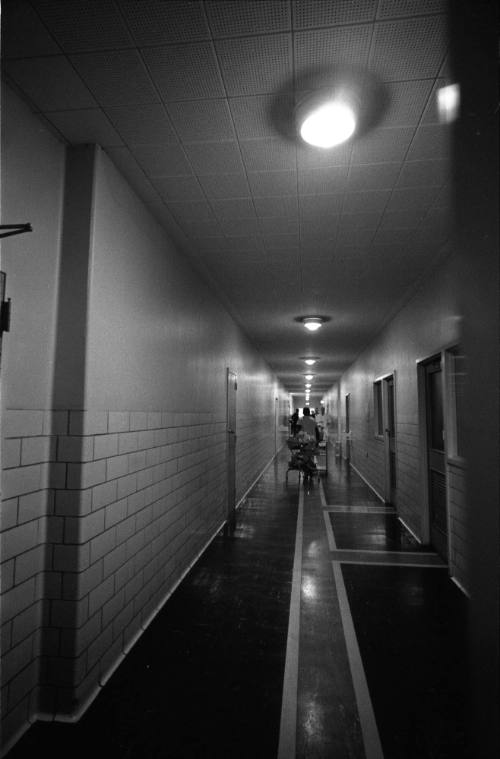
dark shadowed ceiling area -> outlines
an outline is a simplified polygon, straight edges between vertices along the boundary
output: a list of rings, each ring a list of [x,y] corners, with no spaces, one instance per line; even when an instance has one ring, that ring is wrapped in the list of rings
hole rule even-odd
[[[450,223],[449,126],[438,118],[436,91],[451,82],[447,58],[447,17],[445,0],[211,0],[192,2],[156,0],[3,0],[2,9],[4,76],[66,143],[99,143],[177,244],[214,287],[239,324],[291,393],[303,391],[306,354],[321,357],[314,370],[313,393],[326,391],[409,297],[446,252]],[[296,135],[293,107],[309,92],[337,85],[341,78],[355,81],[361,94],[362,116],[360,129],[348,143],[326,150],[306,146]],[[329,318],[317,334],[308,334],[296,318],[318,314]]]

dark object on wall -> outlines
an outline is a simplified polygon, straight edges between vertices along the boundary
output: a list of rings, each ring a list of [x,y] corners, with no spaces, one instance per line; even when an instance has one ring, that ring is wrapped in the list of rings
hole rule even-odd
[[[0,238],[2,238],[14,235],[33,231],[30,223],[26,223],[22,224],[12,224],[0,225],[0,230],[10,230],[5,232],[0,232]]]
[[[6,276],[5,272],[0,272],[0,337],[5,332],[10,331],[10,314],[11,310],[10,306],[11,304],[10,298],[5,301],[5,296]]]

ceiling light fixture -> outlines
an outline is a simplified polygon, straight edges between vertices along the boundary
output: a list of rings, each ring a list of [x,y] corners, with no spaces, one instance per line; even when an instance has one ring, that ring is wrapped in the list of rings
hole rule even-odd
[[[323,319],[320,317],[304,317],[302,320],[304,327],[308,330],[312,332],[316,331],[321,327],[323,323]]]
[[[311,383],[306,383],[305,386],[305,388],[311,388]]]
[[[306,374],[305,376],[304,374],[305,379],[308,381],[313,379],[314,375],[310,374]]]
[[[352,95],[346,91],[333,92],[329,91],[313,95],[299,104],[296,113],[296,118],[299,134],[304,141],[314,146],[324,148],[331,148],[349,139],[355,131],[357,122],[356,115],[356,106]]]
[[[318,359],[312,358],[307,358],[303,360],[307,365],[311,366],[315,364],[317,360]]]

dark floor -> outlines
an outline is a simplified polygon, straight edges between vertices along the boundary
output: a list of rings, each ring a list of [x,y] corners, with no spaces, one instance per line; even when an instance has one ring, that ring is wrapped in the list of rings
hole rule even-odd
[[[464,728],[466,699],[465,656],[466,598],[451,581],[437,556],[432,561],[392,513],[383,513],[382,505],[357,475],[330,459],[328,474],[304,487],[292,471],[284,482],[288,452],[284,450],[259,480],[238,512],[235,527],[218,535],[105,686],[79,724],[36,723],[7,756],[16,759],[46,752],[52,759],[89,757],[97,751],[108,759],[275,759],[435,759],[471,759],[465,747]],[[279,723],[288,705],[291,721]],[[293,675],[283,690],[284,671]],[[338,511],[341,505],[351,507],[349,512]],[[376,554],[378,566],[368,558]],[[365,678],[368,690],[360,691]],[[295,653],[290,641],[298,641]]]

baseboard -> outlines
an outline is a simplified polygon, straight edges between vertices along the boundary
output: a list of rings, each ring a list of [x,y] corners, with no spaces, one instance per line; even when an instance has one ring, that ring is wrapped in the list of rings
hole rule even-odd
[[[377,497],[382,503],[386,503],[385,499],[371,484],[352,463],[349,463],[350,466],[355,472],[363,481]]]

